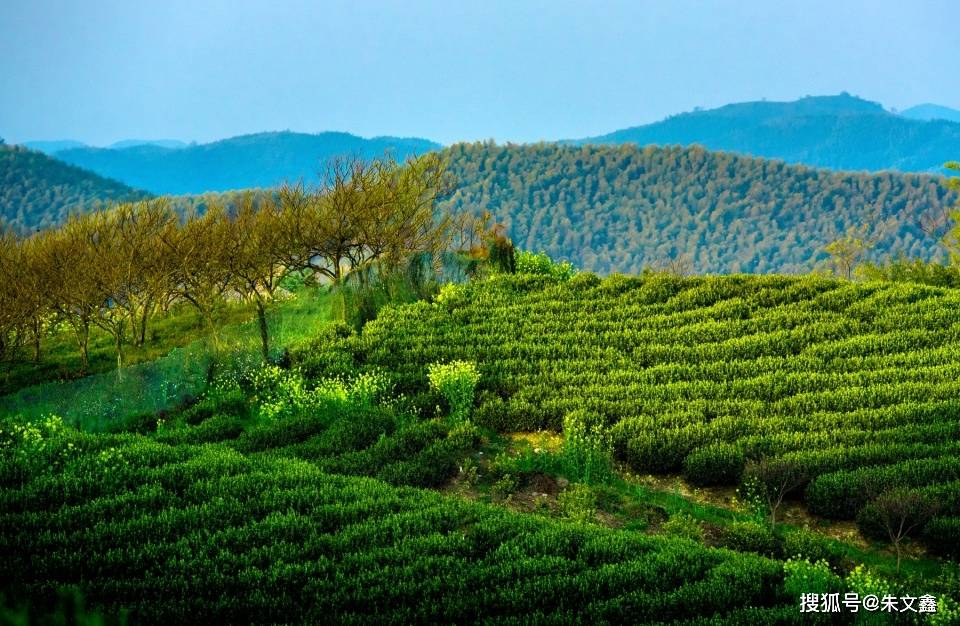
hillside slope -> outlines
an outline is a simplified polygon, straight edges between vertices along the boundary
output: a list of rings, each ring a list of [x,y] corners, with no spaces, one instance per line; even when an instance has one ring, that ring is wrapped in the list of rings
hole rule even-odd
[[[637,273],[647,266],[686,255],[698,272],[806,272],[826,256],[821,249],[852,226],[890,221],[885,227],[871,229],[879,237],[876,254],[898,253],[927,257],[938,254],[937,244],[919,230],[918,215],[953,199],[935,177],[887,172],[876,174],[836,173],[696,148],[615,146],[498,145],[493,144],[457,144],[448,149],[452,171],[460,185],[447,204],[456,211],[490,210],[505,225],[516,244],[527,250],[543,250],[589,271]]]
[[[0,145],[0,221],[18,230],[30,230],[45,227],[63,222],[72,209],[86,208],[103,201],[135,199],[147,197],[146,192],[138,191],[116,181],[103,178],[93,173],[67,164],[38,152],[18,146]]]
[[[664,275],[640,277],[579,275],[562,282],[544,275],[504,275],[446,290],[433,304],[420,303],[391,310],[342,343],[366,369],[389,372],[399,391],[412,397],[423,392],[428,365],[462,360],[478,363],[483,392],[474,419],[479,424],[505,432],[568,429],[572,419],[605,428],[615,454],[638,473],[679,473],[697,485],[737,485],[749,459],[768,458],[793,464],[801,478],[792,490],[813,512],[834,519],[852,519],[885,489],[911,488],[941,503],[929,546],[950,552],[960,545],[960,413],[960,325],[956,324],[960,291],[890,283],[857,283],[812,277],[734,276],[682,278]],[[300,364],[308,368],[345,367],[314,346],[302,353]]]
[[[839,96],[809,97],[792,102],[751,102],[732,104],[715,109],[680,114],[652,124],[619,130],[608,134],[574,141],[578,144],[611,144],[634,143],[641,145],[700,144],[710,149],[784,160],[788,162],[842,170],[881,170],[892,169],[915,172],[939,172],[944,163],[955,158],[960,142],[960,123],[943,120],[910,119],[887,112],[880,105],[844,94]]]
[[[84,148],[58,152],[56,158],[158,194],[188,194],[274,186],[286,181],[314,181],[327,158],[344,155],[356,155],[367,158],[378,157],[390,152],[400,159],[412,154],[421,154],[437,149],[439,145],[426,140],[385,137],[367,139],[344,133],[327,132],[314,135],[289,132],[272,132],[235,137],[212,143],[172,149],[158,145],[138,145],[120,149]]]

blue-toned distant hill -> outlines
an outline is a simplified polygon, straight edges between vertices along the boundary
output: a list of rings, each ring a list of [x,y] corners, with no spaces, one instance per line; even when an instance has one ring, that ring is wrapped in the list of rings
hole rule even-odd
[[[53,156],[60,152],[73,149],[94,148],[96,147],[76,140],[42,140],[38,141],[26,141],[19,145]],[[174,139],[145,140],[141,139],[125,139],[112,144],[106,147],[112,149],[123,149],[137,146],[152,145],[167,148],[182,148],[188,146],[186,142]]]
[[[190,194],[246,188],[275,186],[285,181],[314,181],[324,162],[335,156],[352,155],[368,158],[382,156],[388,152],[401,159],[413,154],[421,154],[440,148],[439,144],[424,139],[387,137],[363,138],[346,133],[334,132],[311,134],[288,132],[268,132],[235,137],[207,144],[170,148],[154,145],[141,145],[119,149],[83,148],[57,152],[57,158],[135,187],[159,194]]]
[[[0,223],[22,232],[59,224],[74,210],[84,210],[103,202],[141,199],[150,195],[113,180],[109,180],[22,146],[0,145]]]
[[[954,109],[939,105],[926,103],[912,107],[900,112],[901,116],[912,119],[928,121],[933,120],[943,120],[955,122],[960,122],[960,110]]]
[[[946,161],[955,160],[960,152],[960,123],[943,120],[912,119],[886,111],[881,105],[845,94],[837,96],[809,97],[791,102],[748,102],[728,105],[715,109],[679,114],[655,123],[616,131],[605,135],[566,142],[580,144],[694,145],[698,144],[712,150],[720,150],[839,170],[865,170],[876,171],[890,169],[914,172],[938,172]]]
[[[31,141],[23,142],[21,145],[30,149],[42,152],[48,155],[53,155],[58,152],[71,149],[84,148],[89,147],[85,143],[74,140],[51,140],[47,141]]]
[[[122,149],[139,146],[150,145],[166,148],[177,149],[187,147],[187,143],[179,140],[171,139],[145,140],[139,139],[129,139],[116,142],[107,147],[111,149]]]

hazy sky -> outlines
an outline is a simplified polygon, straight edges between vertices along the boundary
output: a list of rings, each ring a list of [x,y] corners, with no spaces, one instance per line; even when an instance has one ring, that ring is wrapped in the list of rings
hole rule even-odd
[[[560,1],[356,0],[349,2],[285,1],[0,0],[0,135],[9,141],[72,138],[100,146],[123,138],[170,138],[205,141],[262,130],[341,130],[363,135],[424,136],[444,143],[478,139],[524,141],[588,136],[657,120],[673,113],[760,98],[779,100],[844,91],[899,108],[928,101],[960,108],[960,79],[955,71],[960,54],[956,0],[704,0]]]

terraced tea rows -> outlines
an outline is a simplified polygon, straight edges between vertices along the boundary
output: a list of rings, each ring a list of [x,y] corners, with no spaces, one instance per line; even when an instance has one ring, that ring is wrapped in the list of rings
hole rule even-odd
[[[359,340],[344,342],[360,362],[392,372],[404,392],[422,392],[426,364],[460,358],[479,363],[483,393],[476,420],[502,430],[560,429],[565,414],[582,409],[603,416],[610,426],[616,455],[640,472],[682,472],[696,484],[737,484],[748,458],[790,459],[805,475],[806,500],[813,511],[833,517],[850,517],[882,491],[895,486],[946,491],[935,528],[957,528],[960,504],[956,481],[960,478],[960,292],[914,285],[843,282],[812,277],[744,276],[681,278],[658,275],[636,278],[581,275],[560,283],[543,276],[516,275],[446,289],[436,301],[391,309],[365,328]],[[857,498],[848,497],[853,487],[832,488],[837,483],[856,485]],[[946,544],[960,545],[960,537],[950,537]]]
[[[109,613],[128,608],[134,623],[384,623],[649,623],[699,619],[699,623],[730,624],[790,623],[797,620],[796,598],[786,592],[783,564],[760,556],[707,548],[689,541],[559,522],[373,479],[332,475],[320,467],[381,475],[377,468],[394,468],[383,478],[424,482],[410,467],[445,468],[435,445],[458,437],[453,433],[426,446],[403,433],[437,430],[429,421],[378,438],[376,431],[393,430],[376,414],[334,420],[321,411],[297,425],[289,419],[238,433],[228,416],[211,416],[197,425],[160,437],[166,444],[140,435],[88,435],[67,429],[45,434],[38,464],[21,452],[37,452],[35,436],[0,449],[0,578],[15,598],[43,599],[65,585],[76,585],[89,601]],[[219,443],[189,444],[189,439]]]

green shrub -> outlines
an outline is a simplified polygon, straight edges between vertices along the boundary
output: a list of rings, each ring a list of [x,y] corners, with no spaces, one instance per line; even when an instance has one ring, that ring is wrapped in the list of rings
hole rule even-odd
[[[744,454],[739,447],[726,443],[718,443],[696,449],[684,461],[684,475],[691,483],[701,486],[734,485],[740,482],[746,461]]]
[[[753,552],[764,555],[772,555],[776,552],[777,546],[776,538],[768,525],[752,521],[742,521],[729,524],[723,528],[721,543],[724,547],[743,552]]]
[[[535,253],[526,251],[519,251],[515,253],[516,263],[516,273],[523,274],[545,275],[560,281],[570,280],[577,272],[573,265],[568,262],[555,262],[544,252]]]
[[[246,395],[240,387],[235,382],[227,383],[219,381],[209,387],[204,393],[200,400],[183,411],[181,415],[184,421],[189,424],[198,424],[216,414],[222,414],[245,415],[248,410],[248,403]]]
[[[931,550],[949,558],[955,559],[960,558],[960,517],[936,517],[928,523],[924,531],[924,541]]]
[[[704,531],[703,527],[697,519],[690,515],[685,513],[678,513],[673,515],[662,525],[661,530],[668,535],[689,539],[703,543],[704,535]]]
[[[344,322],[338,321],[323,326],[319,334],[308,341],[292,347],[289,351],[290,368],[298,368],[307,379],[337,377],[353,377],[358,369],[357,356],[360,352],[359,339],[352,328]]]
[[[784,558],[805,559],[811,562],[827,561],[832,563],[839,558],[838,554],[833,550],[825,537],[804,528],[790,528],[783,532],[781,539],[781,553]]]
[[[20,418],[9,419],[0,423],[0,461],[3,465],[0,480],[14,482],[28,479],[35,474],[55,472],[76,456],[78,450],[74,441],[76,432],[73,428],[67,427],[59,416],[50,415],[34,423]]]
[[[480,403],[477,409],[475,410],[473,419],[479,425],[496,431],[503,432],[511,430],[511,425],[509,409],[506,401],[495,394],[484,392],[481,396]]]
[[[595,414],[580,410],[568,413],[563,419],[563,435],[564,439],[561,457],[565,472],[571,480],[591,483],[603,480],[610,476],[611,470],[610,450],[611,446],[610,434],[604,423],[603,419]]]
[[[450,409],[450,417],[456,421],[469,418],[473,403],[475,390],[480,378],[475,365],[469,362],[461,361],[453,361],[445,364],[435,363],[430,365],[428,369],[428,377],[432,388],[438,391],[446,399]]]
[[[172,429],[168,428],[160,429],[156,437],[157,441],[172,445],[187,444],[198,444],[224,441],[238,438],[244,432],[244,418],[231,414],[215,415],[194,426],[188,426]]]
[[[829,565],[825,560],[813,561],[805,558],[801,559],[791,558],[784,562],[784,590],[788,596],[798,601],[802,594],[813,593],[821,594],[832,593],[842,593],[845,589],[844,581],[830,569]]]
[[[491,487],[491,493],[495,499],[505,500],[511,497],[518,487],[518,482],[516,477],[508,473],[501,476],[495,481]]]
[[[564,518],[580,523],[587,523],[595,520],[597,511],[597,500],[596,495],[588,485],[580,483],[572,483],[558,495],[559,510]]]

